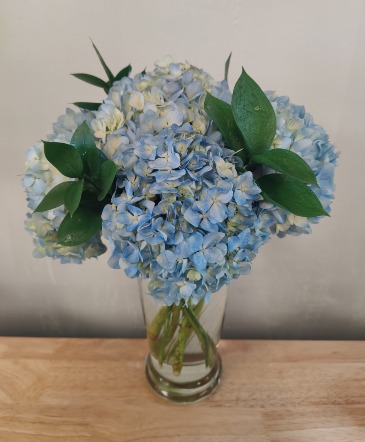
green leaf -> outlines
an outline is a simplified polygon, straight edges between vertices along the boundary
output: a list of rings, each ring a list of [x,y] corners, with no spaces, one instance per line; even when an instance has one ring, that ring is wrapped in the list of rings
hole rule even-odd
[[[106,157],[101,150],[96,147],[93,133],[92,132],[85,121],[76,129],[73,135],[71,140],[71,144],[77,151],[81,157],[84,169],[84,174],[93,181],[98,182],[100,179],[101,164],[108,159]]]
[[[244,140],[240,131],[233,117],[231,106],[225,102],[213,96],[208,92],[205,99],[204,108],[209,116],[215,123],[222,134],[227,144],[231,149],[235,150],[244,162],[247,157]]]
[[[109,89],[109,85],[103,80],[95,76],[88,74],[80,73],[76,73],[74,74],[70,74],[77,78],[87,83],[101,88],[108,92]]]
[[[93,47],[107,75],[109,80],[112,82],[114,78],[114,76],[109,68],[105,62],[99,51],[92,40],[91,40]]]
[[[318,186],[315,175],[309,165],[297,154],[289,150],[277,148],[278,149],[272,149],[260,155],[255,155],[251,158],[251,162],[261,164],[298,180],[304,183],[311,184]]]
[[[232,56],[232,52],[231,52],[225,63],[224,78],[227,82],[228,80],[228,75],[230,63],[231,57]]]
[[[118,73],[114,78],[113,82],[121,80],[124,77],[128,77],[132,69],[132,68],[130,64],[124,68],[119,72]]]
[[[102,227],[101,213],[83,205],[80,205],[71,218],[70,214],[67,214],[61,224],[58,231],[58,243],[65,246],[77,246],[83,244],[98,232]]]
[[[71,182],[65,193],[64,202],[66,208],[69,212],[71,217],[72,217],[74,213],[79,206],[81,199],[84,184],[84,180],[82,178],[82,180]]]
[[[118,169],[117,165],[111,160],[106,160],[101,166],[101,185],[102,191],[99,193],[98,198],[99,201],[103,200],[109,191],[111,187]]]
[[[296,215],[305,217],[328,216],[327,212],[323,208],[321,203],[313,191],[305,184],[293,178],[280,174],[275,173],[266,175],[257,180],[257,184],[262,190],[262,195],[264,199],[281,207]]]
[[[234,88],[232,99],[232,109],[234,118],[242,134],[247,146],[250,156],[262,153],[269,149],[273,141],[276,131],[276,117],[272,105],[264,93],[254,80],[242,69],[242,73]]]
[[[64,182],[57,185],[53,188],[47,193],[41,202],[33,212],[40,212],[47,211],[60,206],[64,204],[64,199],[66,191],[73,182]]]
[[[49,162],[53,165],[64,175],[71,178],[81,178],[83,171],[83,163],[78,151],[74,149],[71,145],[63,143],[55,142],[51,142],[43,141],[44,145],[44,152],[46,157]]]
[[[81,109],[92,111],[97,111],[101,105],[102,103],[84,102],[74,102],[73,104]]]

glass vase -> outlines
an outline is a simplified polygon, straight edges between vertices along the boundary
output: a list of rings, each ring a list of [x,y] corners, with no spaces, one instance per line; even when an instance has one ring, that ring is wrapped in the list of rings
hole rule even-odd
[[[220,339],[226,304],[228,287],[225,286],[217,292],[211,295],[209,302],[202,300],[195,304],[191,302],[186,303],[182,301],[179,305],[166,306],[158,303],[150,296],[148,286],[149,280],[140,280],[139,285],[147,333],[147,338],[149,346],[149,353],[146,358],[145,373],[150,386],[161,396],[173,402],[185,403],[197,401],[209,395],[217,386],[220,380],[222,366],[220,357],[217,351],[217,345]]]

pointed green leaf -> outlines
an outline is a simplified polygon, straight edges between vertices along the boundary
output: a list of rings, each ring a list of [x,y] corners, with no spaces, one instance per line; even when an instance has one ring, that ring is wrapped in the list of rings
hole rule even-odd
[[[58,231],[58,243],[65,246],[77,246],[83,244],[98,232],[101,228],[102,224],[101,215],[99,211],[95,211],[91,208],[80,205],[71,218],[70,214],[67,214],[61,224]]]
[[[92,132],[85,121],[76,129],[73,135],[71,140],[71,144],[77,151],[82,159],[84,170],[85,175],[89,178],[96,182],[100,179],[100,175],[101,167],[102,163],[107,159],[101,150],[96,147],[95,142],[94,136]]]
[[[272,149],[260,155],[256,155],[251,158],[251,162],[254,163],[262,164],[275,170],[298,180],[304,183],[311,184],[318,186],[315,175],[310,167],[300,156],[293,152],[285,149],[275,148],[277,149]]]
[[[81,178],[83,171],[83,165],[82,160],[79,154],[71,145],[63,143],[55,142],[50,142],[44,141],[44,152],[46,157],[49,162],[53,165],[64,175],[71,178]]]
[[[101,185],[102,191],[99,193],[98,198],[99,201],[103,200],[109,191],[111,187],[118,169],[117,165],[111,160],[106,160],[101,166]]]
[[[82,192],[83,190],[84,181],[82,178],[82,180],[71,182],[65,193],[64,202],[66,208],[69,212],[71,217],[72,217],[74,213],[79,206],[81,199]]]
[[[262,190],[262,195],[264,199],[281,207],[296,215],[305,217],[328,216],[327,212],[323,208],[321,203],[316,195],[306,184],[287,176],[275,173],[266,175],[257,180],[257,184]]]
[[[222,134],[228,146],[233,150],[237,152],[237,155],[241,157],[244,162],[247,158],[247,154],[245,148],[245,143],[241,133],[233,117],[231,105],[213,96],[208,92],[205,99],[204,108],[209,116],[215,123]]]
[[[102,103],[84,102],[74,102],[73,104],[81,109],[92,111],[98,111],[98,110]]]
[[[124,68],[115,76],[113,82],[121,80],[124,77],[128,77],[132,69],[131,65],[130,64]]]
[[[276,131],[276,117],[272,105],[264,93],[254,80],[242,69],[242,73],[234,88],[232,99],[232,109],[234,118],[242,134],[247,146],[250,156],[256,155],[264,152],[269,149],[273,141]]]
[[[64,204],[64,199],[66,191],[73,182],[64,182],[57,185],[53,188],[47,193],[41,202],[33,212],[40,212],[47,211],[60,206]]]
[[[224,78],[227,82],[228,80],[228,75],[230,63],[231,57],[232,56],[232,52],[231,52],[225,63]]]
[[[92,85],[95,86],[99,87],[105,90],[109,90],[109,85],[103,80],[95,76],[89,74],[79,73],[73,73],[75,74],[70,74],[72,75],[80,80]]]
[[[114,76],[109,68],[105,62],[99,51],[92,40],[91,40],[93,47],[108,77],[109,81],[113,81],[114,77]]]

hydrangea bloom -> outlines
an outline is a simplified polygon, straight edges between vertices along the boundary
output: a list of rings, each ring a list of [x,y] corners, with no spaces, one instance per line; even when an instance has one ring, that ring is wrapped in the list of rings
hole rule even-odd
[[[96,113],[96,118],[91,123],[96,138],[101,140],[100,146],[106,155],[122,167],[124,166],[121,156],[125,150],[143,135],[160,133],[158,132],[173,125],[181,126],[186,123],[190,123],[194,131],[200,134],[206,134],[211,126],[211,122],[204,110],[204,100],[207,90],[222,100],[228,101],[232,98],[226,81],[217,82],[205,72],[187,63],[173,63],[170,57],[166,57],[163,61],[156,63],[155,71],[136,75],[133,79],[126,77],[113,85],[107,98]],[[123,155],[123,159],[125,162],[127,156]]]
[[[57,243],[56,233],[65,215],[63,206],[55,209],[40,213],[28,213],[25,223],[25,227],[32,236],[35,248],[32,256],[39,257],[49,256],[55,259],[60,258],[62,263],[66,263],[70,262],[81,263],[84,259],[98,256],[107,250],[101,241],[99,234],[86,243],[80,246],[70,247],[66,247]],[[26,190],[28,206],[32,211],[37,207],[44,197],[53,187],[62,182],[68,179],[60,174],[47,160],[44,155],[43,144],[38,143],[28,150],[26,165],[26,172],[23,178],[23,186]],[[92,113],[75,112],[68,108],[66,114],[62,115],[53,126],[54,133],[48,136],[48,140],[66,143],[70,143],[72,135],[78,126],[84,121],[90,121],[92,117]]]
[[[254,182],[251,171],[238,176],[235,165],[241,161],[234,156],[234,152],[223,147],[209,138],[195,132],[188,123],[180,128],[176,125],[165,129],[156,135],[141,135],[133,148],[133,160],[128,149],[120,152],[121,163],[128,164],[119,177],[118,188],[112,200],[112,204],[105,207],[103,214],[103,235],[111,241],[113,253],[108,263],[115,268],[123,267],[128,276],[150,278],[151,295],[168,305],[192,297],[197,300],[210,294],[240,275],[249,272],[250,262],[269,235],[269,224],[259,226],[257,211],[261,190]]]
[[[291,150],[302,157],[312,169],[316,177],[319,187],[310,185],[311,190],[316,194],[326,212],[330,213],[331,209],[330,205],[334,198],[335,187],[334,182],[334,171],[339,153],[334,151],[334,145],[330,143],[328,135],[321,126],[314,124],[312,116],[305,112],[304,106],[298,106],[290,103],[289,98],[285,96],[277,96],[271,92],[267,92],[267,96],[272,104],[276,115],[277,129],[272,148],[279,148]],[[322,217],[307,218],[294,215],[286,210],[263,201],[259,204],[264,210],[273,215],[275,222],[272,227],[273,232],[281,238],[287,234],[297,235],[311,232],[310,224],[318,222]],[[271,173],[270,169],[265,169],[264,173]]]

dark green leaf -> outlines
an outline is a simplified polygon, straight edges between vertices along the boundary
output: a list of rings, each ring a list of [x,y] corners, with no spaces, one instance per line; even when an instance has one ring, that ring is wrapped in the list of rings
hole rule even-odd
[[[309,217],[328,215],[323,208],[318,198],[315,194],[306,184],[287,176],[280,174],[268,174],[257,180],[257,184],[262,190],[262,195],[264,199],[281,207],[298,216]]]
[[[245,143],[241,133],[233,117],[231,106],[225,102],[213,96],[208,92],[205,99],[204,108],[205,110],[215,123],[222,134],[227,144],[231,149],[236,151],[239,156],[245,161],[247,157],[245,149]]]
[[[64,204],[64,199],[66,191],[73,182],[64,182],[57,185],[48,192],[41,202],[33,212],[40,212],[47,211],[60,206]]]
[[[102,103],[84,102],[75,102],[73,104],[81,109],[83,109],[91,111],[97,111],[101,105]]]
[[[276,131],[276,117],[272,105],[264,93],[254,80],[242,69],[242,73],[234,88],[232,99],[232,109],[234,118],[242,134],[247,146],[250,156],[262,153],[269,149],[273,141]]]
[[[76,129],[73,135],[71,141],[71,145],[77,150],[79,154],[82,159],[84,170],[85,175],[89,178],[96,182],[100,179],[100,175],[101,167],[102,163],[107,159],[101,150],[96,147],[93,133],[92,132],[85,121]]]
[[[55,142],[50,142],[44,141],[44,152],[46,157],[49,162],[53,165],[64,175],[71,178],[81,178],[83,171],[83,165],[82,160],[77,150],[74,149],[71,145],[63,143]]]
[[[128,77],[132,69],[131,65],[128,65],[119,72],[118,73],[114,78],[113,82],[121,80],[124,77]]]
[[[309,165],[297,154],[289,150],[277,148],[278,149],[272,149],[260,155],[256,155],[251,158],[251,162],[254,163],[262,164],[273,169],[298,180],[304,183],[311,184],[318,186],[315,175]]]
[[[101,185],[102,191],[99,193],[98,198],[99,201],[103,200],[109,191],[111,187],[118,169],[117,165],[111,160],[106,160],[101,166]]]
[[[74,213],[79,206],[81,199],[82,192],[83,190],[84,181],[82,178],[82,180],[71,182],[69,187],[68,188],[65,193],[64,202],[66,208],[69,212],[71,217],[72,217]]]
[[[225,63],[224,79],[227,81],[228,81],[228,75],[230,63],[231,58],[232,54],[232,52],[231,52]]]
[[[88,74],[80,73],[76,73],[74,74],[70,74],[77,78],[85,82],[90,84],[101,88],[105,90],[109,90],[109,85],[103,80],[95,76]]]
[[[75,246],[83,244],[98,232],[102,227],[101,213],[83,205],[80,205],[72,217],[68,214],[66,215],[59,228],[58,233],[58,243],[65,246]]]
[[[109,68],[105,62],[99,51],[92,40],[91,40],[93,47],[108,77],[109,81],[113,82],[114,76]]]

